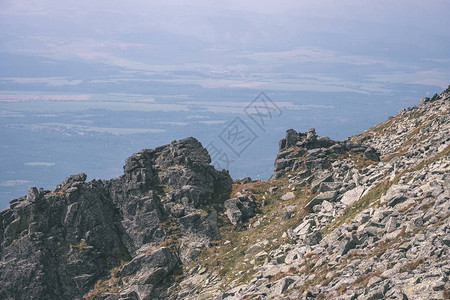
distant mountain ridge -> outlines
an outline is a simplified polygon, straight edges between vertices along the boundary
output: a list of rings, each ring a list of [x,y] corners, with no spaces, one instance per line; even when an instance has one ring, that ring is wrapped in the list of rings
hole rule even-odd
[[[87,181],[84,173],[69,176],[53,190],[30,188],[28,195],[10,201],[10,207],[0,211],[0,299],[329,299],[450,299],[450,158],[450,88],[430,98],[422,98],[417,106],[400,110],[394,117],[342,142],[318,136],[313,128],[302,134],[290,128],[280,143],[271,180],[263,181],[246,178],[233,181],[226,170],[214,170],[207,150],[193,137],[151,149],[143,150],[126,159],[123,176],[107,180]]]

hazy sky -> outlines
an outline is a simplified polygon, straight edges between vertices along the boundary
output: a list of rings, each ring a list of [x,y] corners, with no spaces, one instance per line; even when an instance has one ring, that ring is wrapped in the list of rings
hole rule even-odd
[[[118,93],[124,85],[128,87],[126,93],[142,94],[141,89],[129,87],[149,83],[193,86],[209,90],[214,88],[296,91],[319,91],[369,93],[390,93],[397,89],[394,84],[422,85],[443,88],[450,84],[450,17],[450,1],[359,1],[163,1],[114,1],[0,0],[0,90],[25,90],[33,92],[58,92],[70,90],[79,93],[93,92],[107,93],[112,84]]]

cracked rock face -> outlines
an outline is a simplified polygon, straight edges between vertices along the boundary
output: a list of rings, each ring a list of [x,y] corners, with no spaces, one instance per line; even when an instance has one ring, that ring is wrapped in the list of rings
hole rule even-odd
[[[0,211],[0,299],[73,299],[81,297],[89,292],[97,281],[107,275],[111,269],[118,268],[116,276],[129,278],[127,283],[122,286],[123,293],[134,299],[150,299],[165,291],[164,285],[168,275],[180,265],[179,253],[170,248],[157,246],[169,238],[173,230],[190,234],[203,242],[194,244],[201,247],[220,237],[217,225],[217,216],[212,205],[223,203],[231,190],[231,179],[227,172],[218,171],[209,165],[210,158],[207,152],[195,138],[187,138],[167,145],[137,153],[127,159],[122,176],[109,180],[86,182],[86,174],[79,174],[68,177],[52,191],[47,191],[31,188],[27,196],[12,200],[10,207]],[[204,205],[211,206],[209,211],[197,210]],[[109,300],[118,297],[106,293]]]

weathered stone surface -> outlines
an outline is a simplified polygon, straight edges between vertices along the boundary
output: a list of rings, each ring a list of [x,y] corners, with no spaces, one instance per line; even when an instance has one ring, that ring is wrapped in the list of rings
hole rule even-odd
[[[133,260],[126,264],[117,272],[116,276],[129,276],[141,270],[143,267],[148,268],[159,268],[163,267],[167,269],[167,273],[174,268],[178,262],[177,257],[171,253],[169,249],[165,247],[157,249],[149,254],[142,254],[137,256],[133,258]]]
[[[278,295],[282,295],[284,291],[286,291],[289,287],[294,281],[292,278],[286,277],[287,278],[283,278],[276,282],[274,286],[272,288],[273,292]]]
[[[322,240],[322,236],[320,232],[321,231],[316,231],[316,232],[309,234],[304,237],[303,242],[307,245],[312,246],[318,244]]]
[[[281,199],[282,200],[287,201],[285,200],[289,200],[295,197],[295,194],[292,192],[288,192],[282,196]]]
[[[310,220],[306,220],[295,228],[293,231],[298,235],[305,235],[311,231],[311,227],[314,225],[314,221],[309,219]]]
[[[205,216],[202,216],[201,213],[193,213],[180,218],[181,230],[192,233],[209,238],[213,240],[220,239],[220,235],[219,230],[217,226],[217,214],[213,209],[211,213]]]
[[[305,205],[305,208],[309,210],[313,208],[316,205],[320,204],[324,201],[328,201],[330,202],[334,201],[337,195],[337,192],[335,191],[329,191],[321,193],[320,194],[316,196],[310,201]]]
[[[365,187],[361,186],[359,186],[345,193],[340,201],[344,204],[346,205],[350,205],[354,202],[358,201],[361,197],[363,194],[365,190]]]
[[[315,179],[311,184],[311,192],[314,193],[318,192],[322,184],[326,182],[331,182],[333,179],[332,173],[330,171],[326,170],[327,171],[319,172],[314,176],[315,178]]]
[[[407,200],[407,196],[406,194],[410,186],[406,185],[393,185],[388,191],[384,197],[383,202],[387,202],[388,205],[392,207]]]
[[[241,197],[229,199],[225,201],[224,205],[225,207],[227,216],[231,223],[235,225],[241,223],[246,222],[250,218],[254,216],[256,212],[256,204],[252,198],[248,196],[241,196]]]
[[[33,187],[29,189],[27,196],[27,201],[33,202],[39,197],[39,193],[36,187]]]

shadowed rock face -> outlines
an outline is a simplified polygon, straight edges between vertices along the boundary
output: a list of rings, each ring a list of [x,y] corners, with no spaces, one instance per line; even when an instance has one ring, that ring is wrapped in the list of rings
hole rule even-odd
[[[87,293],[98,279],[106,275],[111,268],[119,265],[121,261],[131,261],[122,272],[128,276],[136,275],[137,279],[129,287],[129,292],[144,299],[155,292],[154,283],[160,283],[179,263],[178,253],[168,248],[155,247],[167,238],[169,222],[180,230],[198,237],[206,244],[209,240],[219,238],[216,220],[217,215],[213,209],[199,214],[197,210],[201,205],[220,203],[228,196],[231,188],[231,178],[227,172],[219,172],[209,165],[210,158],[207,152],[195,138],[188,138],[154,149],[141,151],[128,158],[124,167],[124,175],[110,180],[94,180],[86,183],[86,174],[74,175],[67,178],[52,191],[47,191],[31,188],[27,196],[12,200],[9,207],[0,212],[0,299],[71,299],[78,298]],[[165,266],[151,266],[145,262],[160,256]],[[142,259],[143,245],[146,253],[156,253],[149,258]],[[145,280],[141,279],[143,273],[147,274]]]
[[[162,242],[167,236],[164,229],[160,224],[161,216],[166,215],[181,218],[194,213],[196,209],[203,205],[217,203],[229,194],[231,186],[231,178],[227,172],[219,172],[209,165],[210,158],[207,152],[195,138],[189,138],[173,142],[168,145],[149,150],[143,150],[126,159],[123,176],[111,180],[107,188],[113,202],[120,211],[123,226],[132,239],[126,242],[129,251],[134,252],[144,244],[151,242]],[[219,238],[217,230],[209,231],[205,230],[197,232],[207,237],[215,239]],[[200,223],[210,221],[202,217]],[[182,226],[183,230],[187,226]]]

